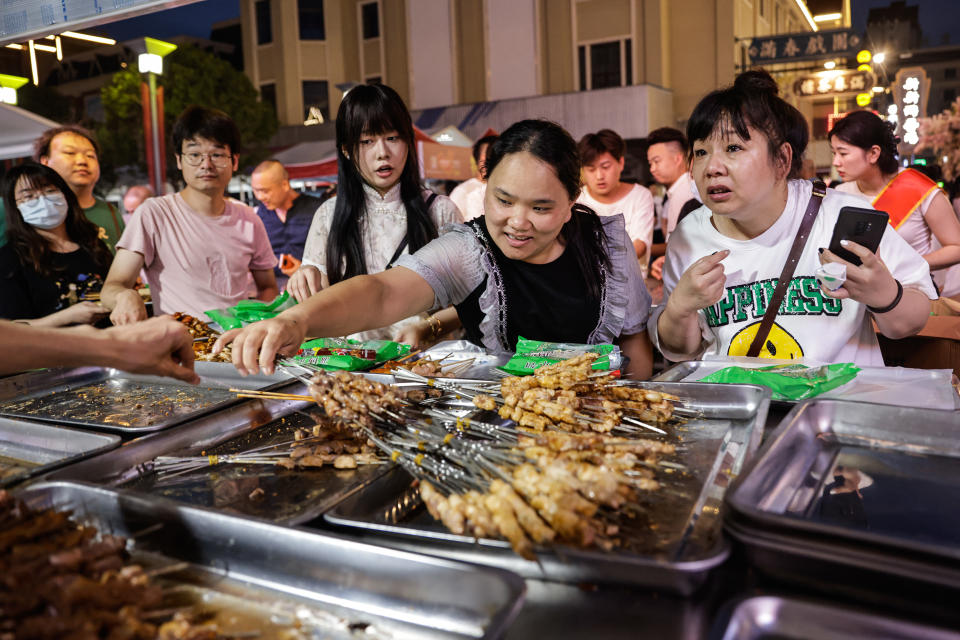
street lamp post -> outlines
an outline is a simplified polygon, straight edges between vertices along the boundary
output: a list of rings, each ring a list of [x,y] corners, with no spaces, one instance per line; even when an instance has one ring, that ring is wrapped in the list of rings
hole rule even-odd
[[[163,58],[176,49],[176,45],[152,38],[145,37],[136,49],[142,49],[138,57],[138,67],[141,73],[147,73],[147,83],[141,83],[141,100],[144,111],[144,124],[146,143],[148,171],[151,185],[157,195],[163,195],[165,191],[165,159],[163,125],[163,99],[162,86],[158,90],[156,76],[163,73]]]
[[[0,74],[0,102],[12,105],[17,105],[17,90],[29,81],[28,78],[17,76],[4,74]]]

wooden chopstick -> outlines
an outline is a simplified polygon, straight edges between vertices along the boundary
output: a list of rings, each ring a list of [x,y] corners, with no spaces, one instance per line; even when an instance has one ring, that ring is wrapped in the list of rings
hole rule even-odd
[[[231,388],[229,391],[237,394],[239,398],[258,398],[292,400],[303,400],[312,401],[315,399],[312,396],[306,395],[283,393]]]

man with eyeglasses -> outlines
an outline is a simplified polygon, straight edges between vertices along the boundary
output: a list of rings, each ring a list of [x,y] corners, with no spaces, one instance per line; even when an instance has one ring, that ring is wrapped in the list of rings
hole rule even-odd
[[[256,287],[256,298],[265,301],[273,300],[279,294],[273,270],[277,262],[263,224],[251,208],[224,195],[230,180],[238,166],[240,134],[235,122],[222,111],[191,105],[180,115],[173,127],[172,136],[177,163],[186,186],[178,193],[148,199],[140,205],[117,246],[118,250],[101,294],[101,303],[111,310],[113,324],[126,324],[144,319],[147,314],[141,297],[133,288],[141,268],[145,270],[156,314],[180,311],[199,317],[208,310],[230,307],[247,297],[251,278]]]

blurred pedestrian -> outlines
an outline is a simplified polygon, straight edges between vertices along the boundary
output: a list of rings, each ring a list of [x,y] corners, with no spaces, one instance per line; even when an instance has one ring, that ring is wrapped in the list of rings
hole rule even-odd
[[[50,167],[60,174],[74,192],[86,218],[99,227],[101,237],[112,252],[116,253],[116,244],[123,232],[125,226],[121,215],[112,204],[94,195],[94,189],[100,177],[99,146],[92,132],[78,125],[66,125],[46,130],[34,143],[34,158],[37,162]]]
[[[255,211],[263,223],[278,261],[274,271],[280,290],[284,288],[288,279],[300,266],[308,233],[314,216],[323,201],[310,195],[301,194],[291,187],[288,173],[283,164],[273,158],[262,162],[254,169],[250,184],[259,203]]]
[[[688,154],[689,148],[686,136],[679,130],[667,126],[652,131],[647,138],[648,145],[647,156],[653,178],[666,189],[661,208],[660,222],[664,243],[653,246],[652,253],[653,262],[649,271],[654,278],[661,279],[663,259],[669,237],[683,216],[699,207],[701,203],[689,171]]]
[[[653,197],[649,190],[641,185],[621,182],[620,178],[625,164],[626,144],[617,133],[607,128],[582,137],[578,144],[585,186],[576,201],[588,207],[601,216],[623,214],[627,232],[632,242],[642,273],[646,275],[649,263],[649,254],[652,243],[654,220],[654,204]]]
[[[450,198],[457,206],[464,220],[469,220],[483,215],[483,196],[484,190],[486,158],[488,147],[499,137],[495,134],[482,137],[475,142],[472,149],[474,176],[457,186],[450,194]]]
[[[124,211],[123,215],[124,225],[129,224],[129,221],[135,211],[147,198],[154,197],[154,193],[152,187],[146,184],[130,186],[125,193],[123,200]]]

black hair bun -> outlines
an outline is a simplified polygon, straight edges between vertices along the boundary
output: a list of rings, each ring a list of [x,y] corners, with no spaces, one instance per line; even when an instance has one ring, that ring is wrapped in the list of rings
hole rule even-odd
[[[779,93],[779,88],[776,82],[768,72],[762,69],[760,70],[750,70],[738,75],[734,83],[734,88],[743,91],[759,93],[765,93],[771,96],[777,96]]]

